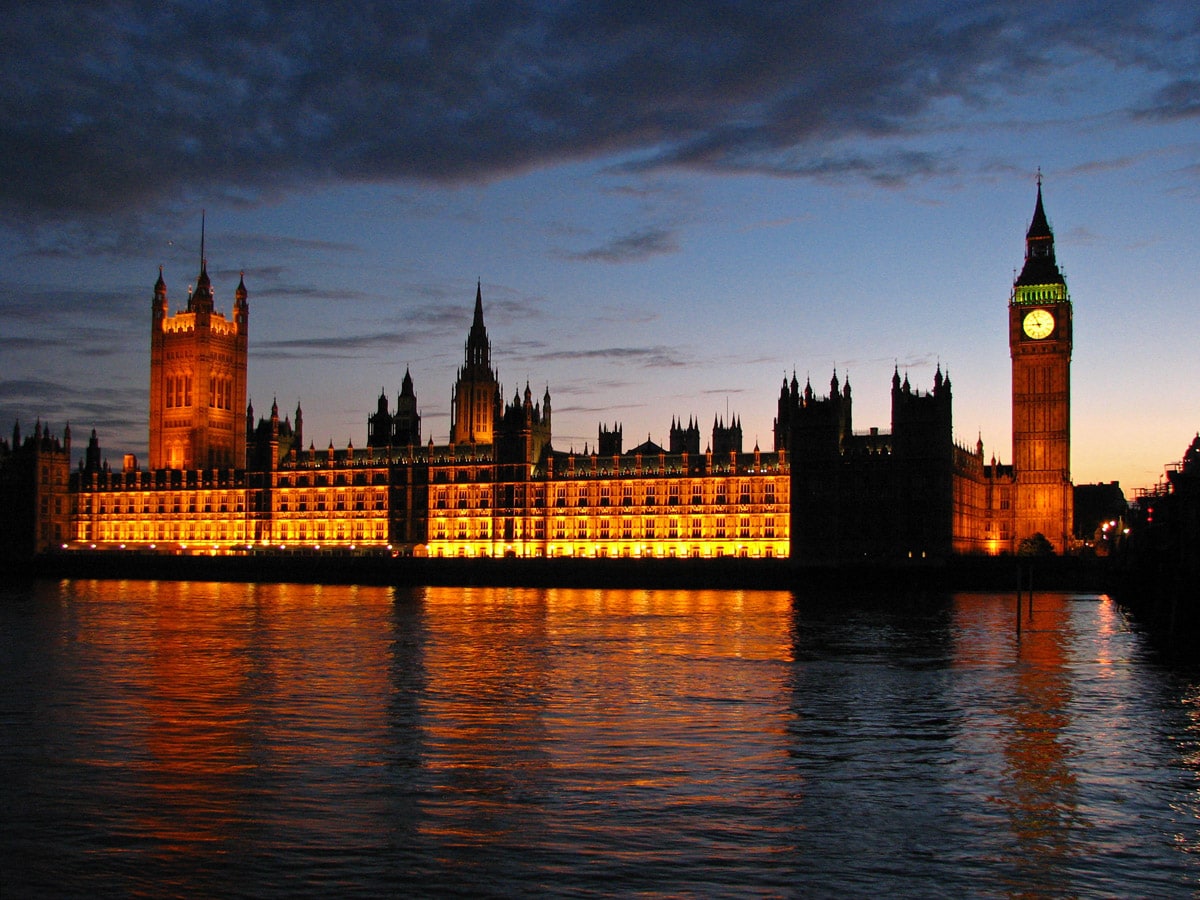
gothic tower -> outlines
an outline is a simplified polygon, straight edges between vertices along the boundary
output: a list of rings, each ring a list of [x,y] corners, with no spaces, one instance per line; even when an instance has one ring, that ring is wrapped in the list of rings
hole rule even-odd
[[[166,285],[160,268],[152,302],[149,469],[245,468],[246,462],[246,437],[241,414],[247,407],[248,294],[242,278],[236,290],[232,319],[214,310],[214,293],[206,267],[202,230],[200,271],[194,291],[189,293],[187,308],[173,315],[169,314]]]
[[[473,321],[466,344],[464,365],[460,368],[452,397],[451,443],[469,443],[492,444],[495,437],[495,426],[500,414],[501,399],[498,379],[490,364],[490,343],[484,326],[480,286],[478,282]]]
[[[1018,549],[1021,540],[1042,533],[1060,554],[1069,548],[1072,531],[1073,497],[1070,469],[1070,366],[1072,350],[1072,306],[1065,281],[1056,263],[1053,234],[1045,214],[1039,173],[1035,211],[1027,233],[1024,266],[1013,287],[1009,305],[1009,339],[1012,364],[1012,404],[1013,460],[1016,481],[1014,497],[1014,549]]]

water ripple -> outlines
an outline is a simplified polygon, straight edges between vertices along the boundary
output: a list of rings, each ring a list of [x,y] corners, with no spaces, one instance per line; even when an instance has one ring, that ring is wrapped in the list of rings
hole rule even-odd
[[[1040,594],[1018,637],[1012,597],[995,595],[798,600],[783,592],[433,589],[78,581],[9,587],[0,597],[0,848],[6,863],[3,893],[89,896],[568,895],[766,896],[799,895],[995,896],[1192,895],[1200,871],[1200,680],[1189,671],[1164,668],[1110,602],[1075,603],[1070,595]]]

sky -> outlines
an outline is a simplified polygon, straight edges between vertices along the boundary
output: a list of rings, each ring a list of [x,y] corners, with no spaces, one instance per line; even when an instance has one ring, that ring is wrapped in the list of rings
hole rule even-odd
[[[889,429],[892,369],[929,391],[938,365],[953,381],[955,439],[1012,462],[1007,306],[1042,172],[1045,206],[1074,306],[1072,473],[1076,483],[1119,480],[1126,493],[1155,484],[1200,428],[1197,302],[1200,294],[1200,8],[1191,2],[616,3],[53,2],[6,3],[0,48],[0,429],[71,426],[78,456],[92,427],[114,466],[127,451],[147,457],[150,300],[161,265],[174,312],[199,274],[201,215],[217,309],[229,315],[241,271],[250,302],[249,393],[257,415],[303,406],[306,442],[361,447],[381,389],[394,404],[406,368],[412,373],[426,439],[448,440],[451,390],[465,347],[477,282],[505,400],[526,385],[552,394],[554,448],[584,450],[602,424],[623,426],[626,448],[649,438],[665,445],[672,418],[698,420],[706,444],[715,418],[741,420],[746,448],[770,449],[779,385],[794,373],[824,395],[834,372],[853,386],[855,430]]]

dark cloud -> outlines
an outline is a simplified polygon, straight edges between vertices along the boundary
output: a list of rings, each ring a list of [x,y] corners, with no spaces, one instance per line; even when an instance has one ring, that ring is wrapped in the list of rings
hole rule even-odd
[[[1147,105],[1138,111],[1138,115],[1148,119],[1173,120],[1200,117],[1200,80],[1188,78],[1176,81],[1160,89]]]
[[[0,381],[0,395],[11,401],[32,399],[39,400],[46,395],[65,394],[74,388],[51,381],[40,379],[9,379]]]
[[[380,352],[388,352],[415,343],[411,334],[395,332],[332,336],[264,341],[256,343],[255,358],[277,360],[306,360],[315,358],[336,359],[359,359],[365,355]]]
[[[625,365],[637,365],[649,368],[672,368],[686,366],[694,364],[679,357],[676,348],[661,345],[650,347],[617,347],[577,350],[564,350],[550,351],[532,356],[533,361],[567,360],[588,360],[618,363]]]
[[[279,284],[261,288],[252,292],[247,288],[250,301],[272,298],[282,298],[292,301],[303,301],[323,303],[350,302],[377,298],[371,293],[340,288],[332,289],[292,284]]]
[[[539,5],[499,0],[442,4],[355,4],[253,0],[175,3],[38,1],[7,4],[0,50],[0,206],[21,217],[62,219],[206,199],[238,205],[258,204],[312,184],[410,179],[452,183],[485,180],[563,160],[623,154],[641,165],[764,171],[798,177],[861,177],[889,184],[953,165],[935,154],[843,151],[848,139],[902,137],[933,128],[948,101],[963,109],[985,109],[999,98],[1026,93],[1061,60],[1135,66],[1170,84],[1144,110],[1161,117],[1194,116],[1197,13],[1192,4],[932,2],[897,4],[709,1],[683,4],[565,2]]]
[[[604,244],[585,251],[565,253],[560,254],[565,258],[578,261],[596,261],[617,263],[641,260],[650,257],[678,252],[679,248],[673,232],[659,228],[649,228],[626,235],[614,238]]]

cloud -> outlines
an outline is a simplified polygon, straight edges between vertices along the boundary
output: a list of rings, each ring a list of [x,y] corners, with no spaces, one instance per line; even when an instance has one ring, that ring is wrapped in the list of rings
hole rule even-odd
[[[953,167],[953,149],[850,149],[853,141],[903,139],[941,129],[956,114],[980,112],[1031,93],[1055,69],[1089,61],[1150,75],[1158,92],[1141,111],[1159,117],[1194,116],[1198,105],[1192,63],[1198,12],[1189,4],[955,2],[908,4],[695,1],[688,4],[511,3],[373,4],[348,15],[339,3],[222,0],[201,4],[43,1],[6,8],[0,51],[0,208],[27,221],[64,220],[190,203],[201,197],[247,207],[321,184],[419,181],[458,184],[480,182],[563,161],[605,157],[639,166],[768,172],[790,177],[862,178],[888,184]]]
[[[648,228],[623,236],[614,238],[604,244],[585,251],[575,252],[564,252],[560,254],[565,258],[577,261],[596,261],[616,263],[635,261],[655,256],[678,252],[679,248],[673,232],[658,228]]]
[[[1159,120],[1176,120],[1200,116],[1200,80],[1185,78],[1173,82],[1157,91],[1149,103],[1135,112],[1141,118]]]
[[[678,357],[676,348],[660,345],[651,347],[614,347],[579,350],[564,350],[550,351],[532,356],[533,361],[549,361],[560,360],[571,361],[586,360],[619,363],[623,365],[637,365],[648,368],[671,368],[691,365],[693,364]]]
[[[38,400],[47,395],[60,394],[66,394],[73,389],[63,384],[41,379],[11,379],[0,381],[0,396],[7,398],[25,400],[29,399]]]

